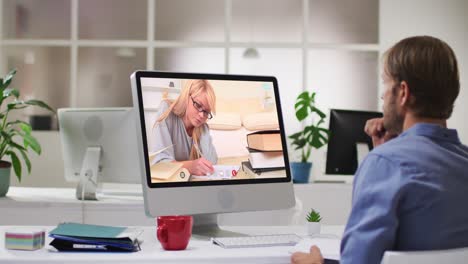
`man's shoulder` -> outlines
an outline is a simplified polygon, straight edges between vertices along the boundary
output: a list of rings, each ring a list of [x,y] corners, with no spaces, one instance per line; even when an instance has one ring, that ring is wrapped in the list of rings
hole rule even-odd
[[[407,159],[408,155],[404,153],[405,142],[398,138],[395,138],[373,149],[359,166],[355,176],[355,185],[357,189],[368,188],[372,189],[377,186],[388,185],[387,187],[391,189],[395,192],[407,182],[408,175],[401,170],[405,170],[405,165],[407,161],[412,162]]]
[[[410,135],[402,137],[398,137],[387,142],[373,149],[371,153],[378,156],[383,157],[394,162],[403,162],[407,164],[425,162],[432,157],[440,155],[439,153],[441,149],[446,148],[442,145],[438,143],[441,143],[437,141],[428,137],[415,135]]]
[[[398,151],[402,146],[401,141],[399,138],[395,138],[385,143],[373,148],[373,149],[371,152],[372,154],[380,156],[384,156],[384,157],[394,153],[398,153]]]
[[[373,149],[372,152],[376,154],[381,156],[385,156],[404,155],[408,153],[408,151],[412,152],[413,151],[421,151],[416,147],[418,146],[427,144],[426,139],[422,137],[398,137],[391,140]]]
[[[420,157],[424,155],[423,150],[427,148],[417,147],[422,145],[421,139],[413,138],[402,138],[398,137],[379,146],[374,148],[369,154],[370,157],[377,158],[380,160],[385,160],[395,165],[400,166],[402,162],[406,163],[411,161],[415,159],[416,157]]]

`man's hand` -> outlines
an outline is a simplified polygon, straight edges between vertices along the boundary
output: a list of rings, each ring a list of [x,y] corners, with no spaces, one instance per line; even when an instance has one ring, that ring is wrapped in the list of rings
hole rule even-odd
[[[321,253],[319,248],[316,246],[312,246],[310,249],[310,253],[306,253],[298,252],[293,253],[291,257],[291,263],[294,264],[323,264],[324,260]]]
[[[370,119],[367,121],[364,129],[367,134],[372,138],[373,146],[376,147],[384,143],[397,136],[397,135],[389,133],[384,127],[383,120],[383,118],[373,118],[375,119]]]

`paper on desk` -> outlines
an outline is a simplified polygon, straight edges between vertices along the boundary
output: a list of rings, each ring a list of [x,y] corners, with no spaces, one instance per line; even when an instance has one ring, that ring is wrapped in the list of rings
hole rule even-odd
[[[214,170],[213,174],[202,176],[192,175],[192,178],[196,179],[211,180],[219,180],[230,179],[235,178],[241,166],[237,165],[213,165],[214,169]]]
[[[142,228],[134,227],[127,227],[123,232],[118,235],[119,238],[123,238],[127,237],[131,239],[133,241],[138,238],[139,241],[142,242],[142,239],[138,237],[143,233],[143,229]]]
[[[315,238],[304,238],[291,249],[288,253],[301,252],[310,253],[310,247],[315,245],[319,248],[321,252],[323,257],[327,259],[340,260],[340,239],[336,238],[328,238],[319,237]]]

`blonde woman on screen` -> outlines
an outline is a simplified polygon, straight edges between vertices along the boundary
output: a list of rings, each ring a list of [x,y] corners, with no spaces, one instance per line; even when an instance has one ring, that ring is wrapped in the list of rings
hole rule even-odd
[[[153,132],[154,143],[151,151],[164,150],[157,154],[151,163],[154,164],[160,162],[182,162],[183,166],[193,175],[207,175],[214,172],[213,164],[216,164],[218,157],[210,135],[209,128],[206,122],[214,116],[216,98],[212,85],[206,80],[187,80],[179,96],[175,101],[163,100],[158,109],[158,117],[153,127]]]

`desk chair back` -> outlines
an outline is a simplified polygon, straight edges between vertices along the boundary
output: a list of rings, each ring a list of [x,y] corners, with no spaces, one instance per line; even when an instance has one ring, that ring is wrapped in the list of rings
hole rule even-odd
[[[463,264],[467,263],[468,257],[468,247],[462,248],[443,250],[425,251],[409,251],[405,252],[389,251],[385,252],[384,256],[382,260],[381,264],[421,264],[437,264],[444,263],[459,264]]]

